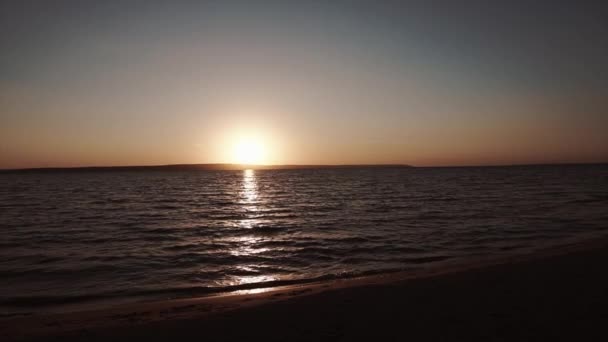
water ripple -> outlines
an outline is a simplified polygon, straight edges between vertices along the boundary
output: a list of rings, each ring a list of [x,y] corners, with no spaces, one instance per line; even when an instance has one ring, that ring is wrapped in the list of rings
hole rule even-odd
[[[510,167],[506,168],[403,168],[287,170],[274,171],[122,172],[96,172],[61,174],[0,174],[0,278],[0,309],[10,312],[20,307],[126,296],[197,294],[409,269],[437,264],[453,258],[514,253],[548,243],[608,229],[608,165],[588,165],[583,166]]]

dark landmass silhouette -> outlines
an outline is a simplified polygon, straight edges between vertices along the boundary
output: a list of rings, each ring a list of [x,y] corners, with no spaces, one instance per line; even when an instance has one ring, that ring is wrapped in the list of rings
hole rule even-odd
[[[54,167],[36,168],[8,169],[0,170],[0,173],[39,173],[72,172],[101,172],[124,171],[185,171],[208,170],[244,170],[248,169],[263,170],[285,170],[308,169],[340,169],[363,168],[408,168],[413,166],[402,164],[354,164],[332,165],[257,165],[218,163],[216,164],[179,164],[163,165],[141,166],[101,166],[79,167]]]
[[[261,165],[247,164],[214,163],[206,164],[179,164],[157,165],[131,166],[90,166],[68,167],[46,167],[32,168],[0,169],[0,174],[44,173],[97,172],[152,171],[186,171],[209,170],[213,171],[230,170],[245,170],[249,169],[260,170],[287,170],[310,169],[370,169],[393,168],[478,168],[531,167],[578,167],[606,165],[608,162],[594,162],[590,163],[548,163],[530,164],[464,165],[428,166],[415,166],[407,164],[312,164]]]

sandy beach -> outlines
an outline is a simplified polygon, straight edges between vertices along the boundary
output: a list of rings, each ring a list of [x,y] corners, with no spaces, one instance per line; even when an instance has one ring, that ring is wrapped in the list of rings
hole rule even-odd
[[[604,324],[608,321],[608,275],[604,267],[608,254],[608,239],[601,239],[501,261],[418,273],[414,275],[396,274],[280,288],[255,290],[229,295],[117,306],[109,309],[14,318],[0,321],[0,332],[4,341],[17,340],[144,340],[197,339],[212,341],[240,341],[246,339],[273,341],[304,340],[324,340],[331,341],[411,339],[416,340],[518,341],[537,340],[588,340],[594,337],[601,339],[608,337]]]

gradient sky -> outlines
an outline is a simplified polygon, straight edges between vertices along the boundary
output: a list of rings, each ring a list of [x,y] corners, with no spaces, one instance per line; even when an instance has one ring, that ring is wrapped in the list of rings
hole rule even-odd
[[[267,146],[267,164],[406,163],[416,165],[458,165],[608,161],[608,6],[582,1],[92,1],[1,1],[0,7],[0,168],[97,165],[132,165],[230,162],[230,148],[240,136],[255,136]]]

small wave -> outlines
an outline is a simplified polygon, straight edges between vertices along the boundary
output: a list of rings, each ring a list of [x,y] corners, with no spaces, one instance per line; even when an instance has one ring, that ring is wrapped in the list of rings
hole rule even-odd
[[[402,271],[404,268],[391,268],[387,269],[359,272],[347,271],[336,273],[332,273],[314,277],[295,279],[284,279],[241,284],[224,286],[208,286],[170,287],[159,289],[141,289],[133,291],[116,291],[93,294],[84,294],[61,296],[22,296],[0,299],[0,306],[31,308],[77,303],[83,304],[88,302],[132,297],[147,298],[151,300],[158,298],[183,298],[253,289],[303,284],[336,279],[343,279],[361,276],[390,273]]]

